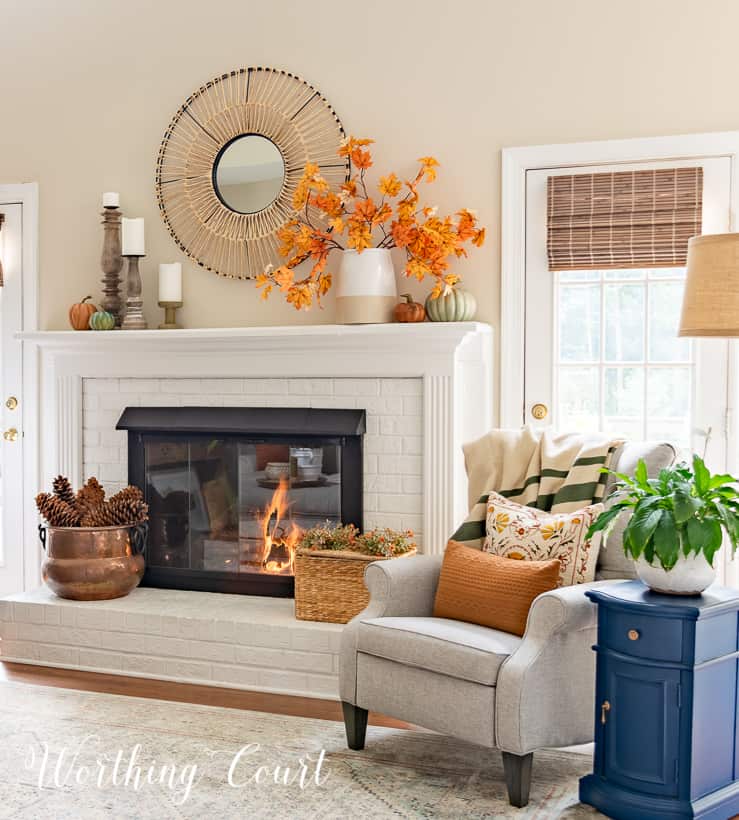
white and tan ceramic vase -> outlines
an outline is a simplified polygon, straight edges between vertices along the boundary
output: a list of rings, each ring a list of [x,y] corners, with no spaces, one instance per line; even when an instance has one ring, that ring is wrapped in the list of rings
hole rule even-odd
[[[395,274],[390,250],[385,249],[369,248],[359,253],[354,250],[346,250],[342,252],[342,258],[336,282],[336,300],[337,320],[338,324],[367,324],[392,322],[393,310],[398,298]]]

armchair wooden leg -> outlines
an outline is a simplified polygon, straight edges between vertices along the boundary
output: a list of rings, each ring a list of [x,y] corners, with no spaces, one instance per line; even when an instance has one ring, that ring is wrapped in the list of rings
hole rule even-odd
[[[364,749],[368,718],[368,710],[356,706],[347,702],[342,702],[342,706],[348,747],[353,750],[360,750]]]
[[[504,772],[510,804],[515,807],[523,807],[528,804],[529,798],[533,752],[525,755],[516,755],[512,753],[502,752]]]

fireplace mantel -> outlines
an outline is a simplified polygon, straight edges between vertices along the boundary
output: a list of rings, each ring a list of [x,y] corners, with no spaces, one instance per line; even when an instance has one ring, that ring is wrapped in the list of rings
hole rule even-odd
[[[37,416],[27,419],[23,458],[36,487],[47,486],[55,474],[62,473],[78,484],[82,481],[82,400],[84,379],[185,379],[190,380],[247,378],[328,379],[418,378],[423,382],[423,527],[426,552],[440,552],[456,524],[464,517],[467,507],[466,482],[461,445],[483,434],[492,423],[492,328],[486,324],[472,322],[342,326],[336,325],[92,332],[48,331],[25,333],[20,336],[29,355],[39,356],[40,376]],[[30,508],[25,532],[34,533],[35,515]]]
[[[322,353],[332,356],[343,353],[372,357],[379,352],[399,355],[417,374],[419,365],[413,367],[410,363],[438,352],[453,354],[470,339],[488,340],[488,346],[492,345],[492,327],[478,322],[425,323],[370,325],[326,325],[185,329],[163,331],[145,330],[89,332],[71,331],[37,331],[19,334],[18,338],[52,351],[88,351],[92,341],[97,352],[111,353],[134,346],[138,352],[188,351],[192,352],[277,350]]]

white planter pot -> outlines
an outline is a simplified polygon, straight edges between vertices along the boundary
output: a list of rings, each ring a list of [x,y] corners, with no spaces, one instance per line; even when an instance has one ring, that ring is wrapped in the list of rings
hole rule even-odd
[[[715,579],[717,573],[702,553],[698,555],[692,553],[687,557],[681,555],[674,568],[668,571],[658,564],[649,564],[643,556],[635,561],[636,570],[640,579],[656,592],[677,595],[696,595],[702,593]]]
[[[390,250],[371,248],[358,253],[354,250],[344,250],[336,282],[336,298],[337,322],[341,324],[366,324],[391,322],[394,308],[398,301],[396,281]]]

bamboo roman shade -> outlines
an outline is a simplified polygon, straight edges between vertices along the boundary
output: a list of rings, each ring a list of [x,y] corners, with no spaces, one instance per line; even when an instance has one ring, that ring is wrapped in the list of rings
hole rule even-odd
[[[701,233],[703,169],[699,167],[551,176],[547,179],[547,250],[550,271],[588,269],[685,266],[687,259],[688,238]]]

